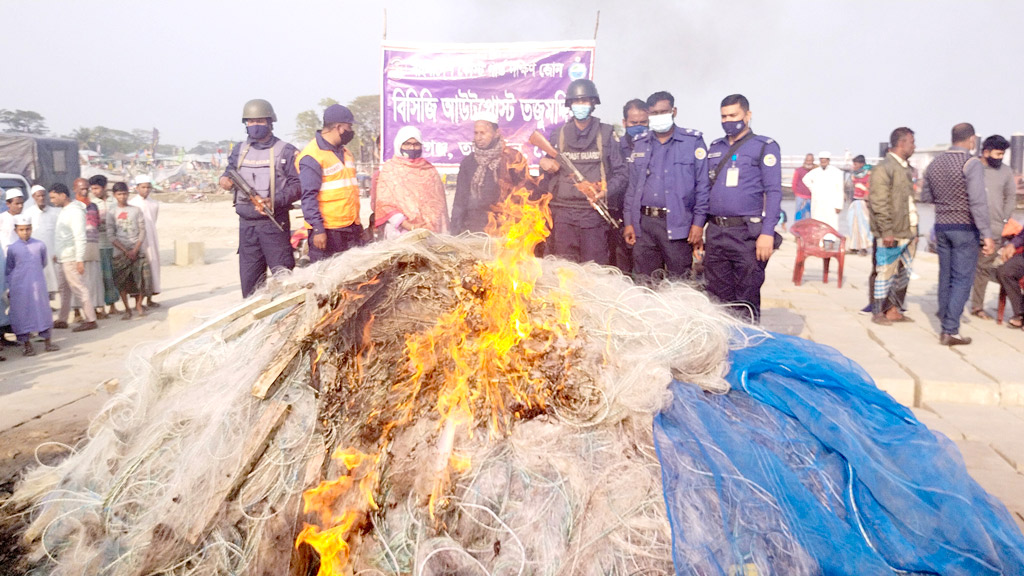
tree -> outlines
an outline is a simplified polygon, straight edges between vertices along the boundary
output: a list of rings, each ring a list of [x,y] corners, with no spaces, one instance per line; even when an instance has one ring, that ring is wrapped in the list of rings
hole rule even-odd
[[[44,117],[37,112],[25,110],[14,110],[0,109],[0,124],[4,124],[8,126],[11,131],[23,133],[37,134],[42,135],[48,132]]]
[[[347,106],[353,114],[355,121],[353,125],[354,135],[353,141],[347,146],[357,160],[363,156],[362,149],[367,148],[366,157],[373,158],[372,150],[375,146],[375,139],[380,135],[380,95],[363,95],[352,100]],[[320,110],[311,109],[298,114],[296,120],[296,130],[293,135],[297,140],[306,141],[312,139],[316,131],[322,127],[322,113],[325,108],[339,102],[331,98],[324,98],[318,103]]]
[[[362,148],[367,148],[366,158],[372,158],[376,139],[380,134],[381,116],[379,95],[364,95],[354,99],[348,105],[355,119],[354,129],[356,134],[350,146],[357,159],[363,157]]]
[[[318,104],[320,108],[319,112],[314,109],[304,111],[299,113],[296,118],[296,129],[292,136],[301,142],[310,141],[314,136],[316,131],[322,127],[322,114],[323,110],[330,106],[339,102],[329,97],[320,100]]]

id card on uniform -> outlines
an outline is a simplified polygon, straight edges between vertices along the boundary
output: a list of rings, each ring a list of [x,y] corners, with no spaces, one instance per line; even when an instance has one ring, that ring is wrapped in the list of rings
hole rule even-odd
[[[738,186],[739,167],[733,166],[727,169],[725,187],[734,187]]]

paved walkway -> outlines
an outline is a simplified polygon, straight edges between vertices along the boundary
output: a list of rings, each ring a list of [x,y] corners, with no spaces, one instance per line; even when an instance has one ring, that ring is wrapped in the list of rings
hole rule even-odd
[[[923,423],[949,437],[959,448],[970,472],[981,485],[1006,504],[1024,530],[1024,331],[965,315],[960,333],[974,339],[969,346],[947,347],[938,344],[937,294],[938,256],[919,249],[913,270],[920,277],[911,281],[908,292],[907,315],[916,321],[880,327],[859,311],[867,304],[867,281],[870,270],[870,257],[847,255],[842,288],[837,288],[835,260],[831,265],[828,285],[822,282],[822,259],[808,259],[801,286],[795,286],[792,279],[796,248],[789,236],[781,249],[771,260],[763,292],[763,325],[770,330],[800,336],[835,348],[864,367],[880,387],[914,411]],[[985,308],[995,317],[998,287],[990,283]]]

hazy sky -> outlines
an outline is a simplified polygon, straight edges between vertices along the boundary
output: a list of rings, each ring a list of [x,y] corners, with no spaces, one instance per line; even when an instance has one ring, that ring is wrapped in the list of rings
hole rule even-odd
[[[0,39],[0,108],[34,110],[44,115],[53,134],[65,134],[78,127],[101,125],[125,130],[159,128],[162,142],[190,147],[200,140],[237,139],[245,135],[238,117],[245,100],[258,97],[271,100],[280,118],[275,131],[286,138],[293,132],[295,115],[328,95],[342,102],[380,90],[380,45],[387,8],[387,36],[392,41],[461,42],[572,40],[593,38],[596,10],[601,11],[594,76],[603,99],[596,114],[609,122],[619,122],[624,101],[665,89],[676,95],[679,125],[706,131],[709,141],[721,134],[717,105],[725,94],[741,92],[751,100],[754,131],[777,138],[785,155],[827,149],[872,155],[894,127],[907,124],[917,132],[919,147],[948,142],[950,126],[959,121],[971,121],[982,135],[1024,131],[1024,108],[1020,59],[1024,52],[1024,2],[960,0],[883,1],[809,0],[688,1],[516,0],[417,1],[175,1],[0,0],[0,17],[6,31]]]

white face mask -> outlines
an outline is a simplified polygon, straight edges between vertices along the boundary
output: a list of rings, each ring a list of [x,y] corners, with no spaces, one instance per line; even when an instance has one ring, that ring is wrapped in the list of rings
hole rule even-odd
[[[654,115],[649,116],[649,129],[656,133],[664,133],[669,131],[673,127],[674,121],[671,113],[666,113],[662,114]]]

